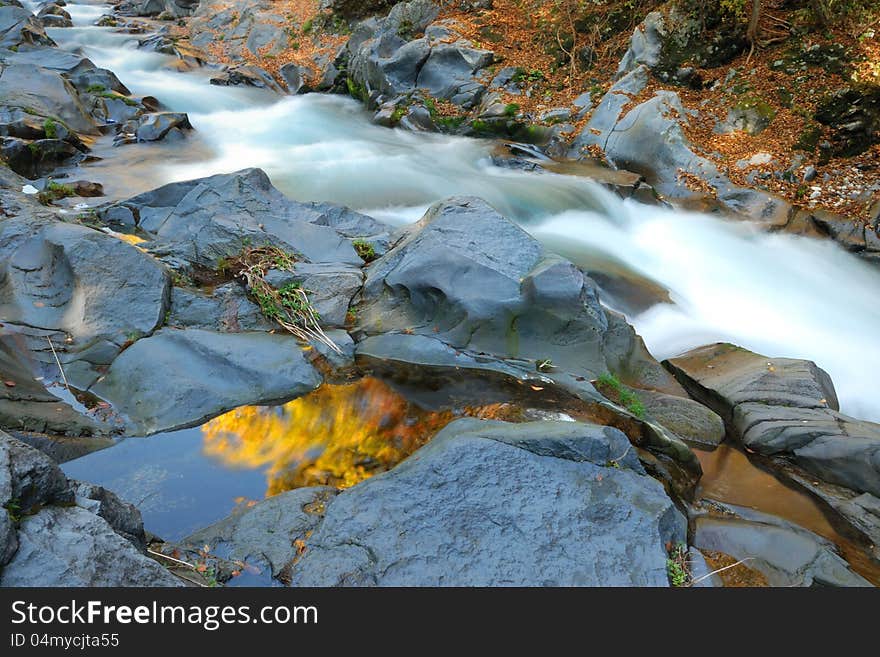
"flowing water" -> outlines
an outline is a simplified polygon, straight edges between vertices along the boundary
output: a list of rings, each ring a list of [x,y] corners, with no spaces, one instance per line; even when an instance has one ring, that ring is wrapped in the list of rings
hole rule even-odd
[[[874,338],[880,325],[880,273],[828,241],[762,233],[757,227],[703,215],[624,202],[584,177],[514,171],[492,165],[493,144],[484,141],[387,129],[372,125],[360,105],[350,99],[320,95],[280,98],[257,89],[210,86],[208,71],[177,72],[172,57],[137,49],[137,37],[85,24],[96,18],[95,5],[69,4],[79,27],[49,30],[53,38],[67,49],[81,49],[98,65],[112,69],[134,94],[155,96],[171,109],[187,111],[197,132],[184,145],[140,145],[111,149],[108,137],[95,146],[106,161],[89,167],[88,175],[105,183],[111,195],[128,196],[167,182],[256,166],[264,168],[278,188],[298,200],[330,200],[355,207],[386,221],[401,223],[416,220],[430,203],[455,194],[480,195],[552,248],[591,270],[630,273],[668,289],[673,303],[661,303],[629,318],[658,359],[711,341],[726,340],[767,355],[813,359],[832,375],[845,413],[880,421],[880,405],[874,387],[880,366],[880,343]]]
[[[111,69],[134,94],[155,96],[169,109],[187,112],[196,130],[184,143],[112,147],[110,136],[97,140],[93,151],[104,159],[88,165],[78,175],[102,182],[111,197],[126,197],[165,183],[254,166],[264,168],[276,186],[294,199],[336,201],[398,225],[416,220],[432,202],[454,195],[479,195],[548,246],[591,271],[634,280],[668,292],[668,302],[649,304],[628,316],[656,357],[663,358],[712,341],[730,341],[766,355],[813,359],[832,375],[845,413],[880,422],[880,401],[876,394],[876,372],[880,371],[880,273],[830,242],[763,232],[757,226],[700,214],[624,202],[590,180],[578,176],[518,171],[493,165],[492,154],[497,145],[484,141],[387,129],[372,125],[362,107],[351,99],[318,95],[281,98],[258,89],[211,86],[207,70],[180,72],[174,58],[136,48],[138,37],[91,25],[103,11],[101,4],[68,4],[75,28],[48,30],[63,48],[81,51],[98,65]],[[204,433],[195,429],[169,443],[167,448],[189,453],[209,451]],[[173,476],[196,481],[223,479],[202,462],[182,463]],[[259,476],[242,480],[240,497],[260,496]],[[826,535],[831,532],[809,509],[807,525]],[[796,509],[804,509],[801,498],[787,498]],[[145,457],[148,452],[122,459],[129,463]]]

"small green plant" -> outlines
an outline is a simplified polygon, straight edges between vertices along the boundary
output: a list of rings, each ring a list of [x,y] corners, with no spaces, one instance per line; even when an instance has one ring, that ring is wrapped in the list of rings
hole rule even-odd
[[[398,124],[406,114],[407,110],[406,106],[397,106],[391,116],[392,125]]]
[[[356,82],[349,76],[346,80],[346,84],[349,95],[357,100],[366,103],[368,99],[368,95],[364,87]]]
[[[309,300],[307,291],[298,283],[292,282],[277,289],[264,279],[270,269],[292,270],[296,261],[295,256],[275,246],[246,247],[242,253],[223,262],[224,271],[231,273],[245,283],[249,293],[259,306],[264,316],[276,322],[292,334],[304,341],[319,341],[341,354],[339,348],[324,332],[320,325],[320,317]]]
[[[47,118],[43,124],[43,128],[46,139],[57,139],[58,135],[58,127],[55,121],[51,118]]]
[[[314,19],[310,18],[303,23],[302,28],[302,33],[307,34],[311,33],[314,27]]]
[[[512,82],[521,85],[524,83],[533,83],[545,80],[545,76],[543,72],[537,69],[528,70],[519,66],[511,78]]]
[[[604,374],[599,377],[598,382],[600,386],[607,389],[615,395],[618,399],[620,404],[626,408],[631,413],[639,419],[644,419],[645,415],[645,408],[638,396],[622,384],[617,377],[612,374]]]
[[[176,270],[172,270],[170,274],[171,278],[172,285],[176,287],[189,287],[193,286],[193,282],[191,278],[187,275]],[[221,266],[221,271],[223,271]]]
[[[106,91],[97,95],[107,99],[117,100],[122,102],[130,107],[137,107],[138,103],[132,99],[118,93],[110,91]]]
[[[504,114],[507,116],[512,118],[515,117],[520,110],[520,105],[515,103],[510,103],[505,107]]]
[[[676,587],[682,587],[687,586],[690,582],[691,578],[689,570],[687,546],[683,543],[679,543],[669,549],[666,563],[668,576],[671,584]]]
[[[44,190],[38,193],[37,200],[44,205],[49,205],[53,202],[62,198],[70,197],[76,195],[75,189],[69,185],[57,183],[51,180],[46,186]]]
[[[547,372],[552,370],[556,368],[551,359],[543,359],[536,361],[536,371],[543,372]]]
[[[377,255],[374,246],[366,240],[360,239],[356,239],[352,241],[352,245],[359,257],[368,263],[376,259]]]
[[[96,94],[101,94],[107,91],[106,86],[99,84],[91,84],[87,89],[87,93]]]
[[[22,518],[22,513],[20,501],[17,499],[10,499],[4,506],[10,519],[14,523],[18,523]]]

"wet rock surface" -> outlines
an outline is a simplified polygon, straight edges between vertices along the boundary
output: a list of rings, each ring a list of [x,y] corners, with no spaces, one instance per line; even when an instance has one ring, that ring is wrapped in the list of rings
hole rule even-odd
[[[57,354],[70,383],[85,389],[98,377],[100,369],[112,361],[128,341],[153,332],[161,323],[167,308],[170,282],[165,270],[157,262],[134,247],[106,234],[78,225],[48,219],[16,218],[0,220],[0,267],[4,281],[0,290],[0,310],[7,328],[24,337],[31,357],[52,368]]]

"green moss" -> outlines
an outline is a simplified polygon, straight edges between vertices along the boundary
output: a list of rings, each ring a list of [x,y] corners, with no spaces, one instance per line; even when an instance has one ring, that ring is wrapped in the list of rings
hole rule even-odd
[[[635,416],[640,419],[645,419],[645,408],[638,396],[622,384],[617,377],[612,374],[604,374],[599,377],[598,382],[600,386],[606,388],[618,397],[619,403]]]
[[[393,125],[398,124],[406,114],[408,108],[404,106],[398,106],[394,111],[391,116],[391,121]]]
[[[822,131],[820,127],[814,124],[807,127],[802,131],[792,148],[793,150],[797,150],[814,153],[822,136]]]
[[[765,119],[769,123],[776,117],[776,110],[762,99],[755,97],[746,97],[737,102],[734,106],[735,109],[744,110],[755,110],[761,118]]]
[[[351,77],[346,77],[346,84],[348,92],[351,97],[364,103],[368,102],[368,95],[365,88],[361,85],[354,81]]]
[[[49,118],[44,121],[43,126],[44,134],[47,139],[56,139],[58,135],[58,130],[56,122],[51,118]]]
[[[44,190],[38,193],[37,200],[44,205],[49,205],[54,201],[63,198],[74,196],[76,195],[74,188],[69,185],[57,183],[54,181],[50,181]]]
[[[358,256],[368,263],[376,259],[377,255],[374,246],[366,240],[360,239],[354,239],[352,244]]]
[[[91,84],[87,89],[87,93],[96,94],[100,95],[107,91],[106,87],[100,84]]]
[[[117,93],[111,91],[107,91],[99,94],[98,95],[104,98],[117,100],[121,101],[128,106],[133,107],[137,107],[140,105],[132,99]]]

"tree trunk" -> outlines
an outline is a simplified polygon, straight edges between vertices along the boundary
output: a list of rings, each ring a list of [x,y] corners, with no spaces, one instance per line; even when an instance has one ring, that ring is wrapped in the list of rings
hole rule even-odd
[[[761,0],[752,0],[752,9],[747,31],[747,38],[753,49],[756,44],[759,30],[759,23],[761,8]]]

